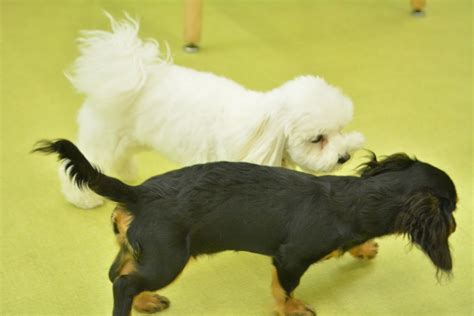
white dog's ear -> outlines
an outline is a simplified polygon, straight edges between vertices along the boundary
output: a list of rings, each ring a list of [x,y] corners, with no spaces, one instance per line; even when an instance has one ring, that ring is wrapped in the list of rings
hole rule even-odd
[[[243,161],[245,161],[263,165],[274,166],[281,166],[286,140],[282,128],[274,122],[267,116],[260,121],[255,127],[246,137],[246,144],[242,147],[241,156]]]

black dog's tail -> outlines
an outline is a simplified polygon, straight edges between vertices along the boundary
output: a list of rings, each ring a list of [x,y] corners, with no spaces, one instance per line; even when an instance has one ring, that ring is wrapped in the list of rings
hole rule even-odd
[[[96,167],[91,164],[73,143],[65,139],[59,139],[54,141],[45,140],[38,142],[32,152],[38,152],[48,154],[54,153],[58,154],[60,161],[65,161],[65,169],[69,176],[79,188],[89,187],[93,191],[98,194],[111,200],[122,203],[132,203],[137,201],[137,194],[136,187],[130,186],[117,179],[105,175]]]

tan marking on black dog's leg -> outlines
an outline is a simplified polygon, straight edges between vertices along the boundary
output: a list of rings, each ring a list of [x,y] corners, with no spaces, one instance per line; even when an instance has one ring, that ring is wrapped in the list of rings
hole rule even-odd
[[[122,275],[127,275],[136,272],[136,254],[134,249],[130,245],[127,238],[127,231],[129,226],[133,220],[133,216],[121,205],[117,205],[112,214],[111,219],[120,249],[119,253],[111,267],[109,274],[109,277],[112,282],[118,277]]]
[[[114,303],[113,316],[131,315],[132,304],[134,300],[134,296],[144,290],[142,283],[143,279],[137,273],[137,253],[130,244],[127,237],[127,231],[133,220],[132,214],[126,210],[122,205],[117,205],[112,214],[111,218],[117,241],[120,247],[120,251],[111,267],[109,271],[109,277],[113,283]]]
[[[315,316],[316,314],[314,310],[310,305],[306,304],[300,300],[294,298],[292,293],[288,296],[285,291],[282,287],[279,281],[277,272],[274,267],[272,275],[272,294],[275,299],[276,303],[275,311],[281,316]]]
[[[119,277],[123,275],[127,275],[136,272],[136,262],[133,256],[129,253],[127,248],[122,247],[119,253],[109,269],[109,278],[112,283]]]
[[[170,301],[165,297],[152,292],[145,291],[136,296],[133,301],[133,305],[134,309],[141,313],[154,313],[162,311],[166,309],[170,306]]]
[[[284,309],[284,305],[286,301],[287,297],[285,292],[283,288],[281,286],[279,282],[277,272],[275,268],[273,268],[272,275],[272,294],[276,302],[276,310],[279,314],[280,315],[284,315],[281,313]]]
[[[117,205],[112,214],[111,218],[119,245],[121,246],[125,244],[126,240],[126,235],[128,228],[130,224],[133,220],[133,215],[120,205]]]
[[[321,259],[322,260],[327,260],[334,257],[336,258],[340,257],[345,253],[342,250],[338,249],[336,250],[335,250],[330,253]]]
[[[136,271],[136,265],[135,261],[131,255],[129,254],[128,253],[124,260],[120,270],[119,275],[127,275],[131,273]]]
[[[369,240],[362,244],[352,248],[349,251],[351,255],[357,258],[362,259],[374,259],[378,252],[378,245],[375,241],[371,240]]]

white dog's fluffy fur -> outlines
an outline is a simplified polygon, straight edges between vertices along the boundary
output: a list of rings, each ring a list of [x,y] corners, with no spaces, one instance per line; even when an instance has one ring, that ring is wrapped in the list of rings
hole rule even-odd
[[[344,134],[340,130],[352,120],[352,102],[336,88],[329,85],[321,78],[312,76],[298,77],[268,92],[252,91],[226,78],[172,64],[167,58],[162,58],[157,41],[138,39],[138,23],[130,18],[118,21],[109,16],[112,26],[112,32],[100,31],[85,31],[80,39],[80,55],[73,66],[72,72],[68,76],[75,88],[87,97],[78,115],[79,132],[78,145],[87,157],[107,173],[114,172],[126,180],[133,179],[136,174],[136,168],[132,160],[133,154],[142,149],[152,148],[174,161],[186,165],[216,161],[244,161],[273,166],[294,165],[310,171],[330,171],[336,167],[340,158],[361,147],[365,138],[358,132]],[[103,200],[91,192],[80,191],[70,181],[61,167],[60,172],[63,191],[68,201],[82,208],[90,208],[101,204]],[[313,143],[321,135],[319,142]]]

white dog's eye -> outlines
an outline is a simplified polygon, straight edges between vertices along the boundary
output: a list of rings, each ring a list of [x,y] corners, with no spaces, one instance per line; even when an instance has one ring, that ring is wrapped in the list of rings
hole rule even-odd
[[[324,139],[324,135],[321,134],[319,135],[314,139],[310,141],[313,143],[318,143]]]

